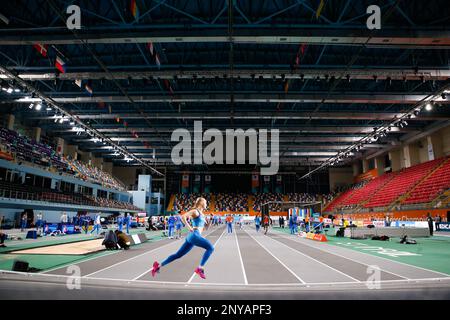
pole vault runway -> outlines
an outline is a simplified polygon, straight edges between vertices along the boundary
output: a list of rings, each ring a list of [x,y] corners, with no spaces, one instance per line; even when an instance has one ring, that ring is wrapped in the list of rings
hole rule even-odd
[[[80,268],[82,289],[88,294],[94,291],[101,297],[107,297],[117,291],[141,292],[143,298],[186,298],[187,291],[199,298],[284,298],[299,298],[298,294],[346,292],[342,297],[349,298],[348,294],[361,294],[350,298],[372,297],[387,291],[391,294],[398,293],[402,299],[420,289],[441,298],[450,297],[450,275],[409,265],[345,248],[312,241],[272,230],[266,236],[262,232],[257,233],[253,227],[235,228],[233,234],[228,234],[224,226],[211,228],[203,233],[215,246],[214,252],[206,266],[206,281],[200,278],[192,272],[198,265],[204,250],[196,247],[184,257],[164,267],[156,277],[151,277],[150,270],[154,260],[161,261],[178,249],[184,240],[164,240],[146,243],[126,251],[120,251],[76,264]],[[63,289],[62,281],[68,277],[67,266],[32,275],[33,282],[20,282],[23,275],[3,273],[0,278],[4,285],[16,282],[16,291],[22,286],[28,290],[44,290],[52,283],[59,283],[62,297],[70,297],[79,293]],[[374,266],[379,267],[379,290],[369,290],[367,283],[371,274],[368,270]]]

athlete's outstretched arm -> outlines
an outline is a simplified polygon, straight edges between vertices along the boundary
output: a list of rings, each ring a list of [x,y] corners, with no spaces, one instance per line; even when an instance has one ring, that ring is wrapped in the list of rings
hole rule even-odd
[[[193,217],[193,215],[197,213],[195,209],[193,209],[184,213],[181,217],[182,220],[184,224],[189,230],[189,231],[193,231],[194,230],[191,225],[187,220],[188,217]]]

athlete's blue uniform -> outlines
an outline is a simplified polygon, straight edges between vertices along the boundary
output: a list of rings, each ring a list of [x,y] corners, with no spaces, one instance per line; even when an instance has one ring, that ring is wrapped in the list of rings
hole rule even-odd
[[[185,255],[195,246],[203,248],[206,250],[201,260],[200,265],[202,267],[204,266],[214,250],[213,245],[207,239],[202,237],[198,229],[194,229],[194,231],[189,233],[189,234],[186,238],[184,243],[176,253],[171,255],[161,263],[161,266],[164,266],[175,260],[180,258]],[[192,219],[192,226],[195,228],[201,228],[205,226],[206,221],[203,215],[197,210],[198,214],[199,214],[197,218]]]
[[[168,235],[169,237],[173,237],[174,230],[175,224],[175,219],[176,221],[175,217],[171,216],[170,216],[168,220]]]
[[[255,219],[255,223],[256,231],[259,232],[260,228],[261,221],[259,217],[257,216]]]
[[[120,216],[117,218],[118,230],[121,231],[122,231],[123,227],[123,218],[124,217]]]
[[[182,217],[177,216],[176,219],[176,221],[175,226],[177,231],[181,229],[182,229],[183,225],[181,218]]]
[[[124,217],[123,221],[126,226],[126,233],[129,234],[129,228],[131,223],[131,219],[130,216],[125,216],[127,217]]]

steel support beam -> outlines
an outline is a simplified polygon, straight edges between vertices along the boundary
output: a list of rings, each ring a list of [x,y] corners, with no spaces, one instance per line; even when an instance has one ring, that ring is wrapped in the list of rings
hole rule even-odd
[[[422,48],[430,49],[437,48],[441,49],[450,47],[450,33],[448,28],[437,28],[433,30],[412,28],[408,29],[396,29],[385,27],[374,35],[365,28],[341,28],[333,26],[322,27],[303,25],[296,26],[290,25],[265,26],[261,25],[236,25],[233,32],[233,43],[272,44],[290,44],[307,43],[311,45],[327,45],[366,46],[394,48]],[[146,43],[150,42],[159,43],[229,42],[226,25],[208,28],[193,25],[187,30],[183,24],[176,28],[165,26],[152,25],[147,27],[142,25],[138,30],[112,26],[108,28],[83,29],[76,39],[71,32],[65,28],[55,28],[51,30],[51,34],[45,30],[29,28],[17,29],[5,29],[0,32],[0,45],[32,45],[36,43],[60,45],[64,44],[68,45],[73,44],[79,45],[85,42],[89,44],[136,43]]]
[[[339,94],[337,93],[329,95],[329,98],[325,99],[325,94],[320,93],[316,93],[294,94],[296,93],[282,94],[252,93],[245,94],[237,92],[234,96],[234,103],[333,103],[362,104],[414,104],[424,99],[429,95],[423,94],[379,94],[375,93],[371,94]],[[226,103],[230,101],[230,94],[218,93],[216,94],[176,94],[172,96],[157,95],[145,96],[130,96],[135,103],[151,103],[184,102]],[[93,97],[81,96],[76,97],[51,97],[56,103],[96,103],[100,102],[109,103],[130,103],[128,97],[120,96],[97,96]],[[28,104],[32,102],[38,102],[41,100],[26,97],[22,98],[3,99],[0,104],[11,103],[23,103]],[[435,102],[450,104],[450,100],[445,100],[441,98],[436,98]]]
[[[448,68],[444,69],[423,69],[416,71],[412,69],[390,69],[386,68],[364,69],[337,69],[333,68],[321,69],[315,68],[306,69],[302,68],[294,71],[283,69],[266,70],[258,69],[233,70],[233,76],[243,79],[268,79],[272,80],[274,76],[278,79],[283,75],[285,79],[317,79],[319,76],[322,80],[325,76],[337,78],[349,75],[352,80],[375,80],[385,80],[389,78],[393,80],[447,80],[450,76],[450,71]],[[72,72],[57,74],[54,72],[22,72],[17,75],[24,80],[33,81],[52,81],[56,79],[63,81],[86,80],[98,80],[102,79],[111,80],[112,76],[116,79],[132,79],[137,80],[153,78],[168,79],[193,79],[194,76],[198,78],[212,79],[217,77],[221,78],[225,75],[230,78],[229,70],[218,69],[216,70],[193,70],[185,71],[181,70],[149,71],[115,71],[110,73],[102,72]],[[0,79],[6,79],[6,76],[0,74]]]
[[[275,119],[280,120],[310,120],[370,120],[377,121],[390,120],[396,116],[400,116],[402,113],[388,112],[298,112],[280,112],[276,113],[270,112],[236,112],[235,117],[240,119],[253,120],[270,120]],[[222,112],[210,113],[188,112],[174,113],[167,112],[165,113],[151,113],[148,118],[154,120],[179,119],[211,120],[220,119],[229,119],[229,113]],[[74,113],[79,119],[102,120],[114,120],[118,117],[129,120],[137,120],[143,117],[136,113],[90,114],[91,111],[86,110],[87,115],[79,111]],[[450,113],[437,113],[427,114],[423,113],[420,116],[409,119],[412,121],[433,121],[437,120],[450,119]],[[30,117],[31,120],[51,120],[53,116],[37,116],[35,117]],[[134,126],[133,129],[141,129],[138,127]]]

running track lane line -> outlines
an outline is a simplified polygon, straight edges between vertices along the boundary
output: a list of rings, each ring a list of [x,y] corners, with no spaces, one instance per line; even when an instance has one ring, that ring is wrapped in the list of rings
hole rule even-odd
[[[265,247],[257,240],[250,234],[244,229],[242,230],[248,235],[256,242],[266,251],[276,260],[287,270],[297,279],[303,284],[305,284],[307,283],[303,280],[294,272],[280,260],[275,256]]]
[[[239,243],[237,236],[237,235],[236,231],[234,234],[237,246],[238,253],[242,270],[243,274],[244,280],[245,285],[248,285],[248,282],[244,265],[242,257],[240,248]]]
[[[217,244],[221,239],[225,233],[226,229],[225,228],[221,235],[216,241],[213,246],[215,248]],[[195,272],[194,272],[186,284],[186,286],[191,283],[194,278],[196,274]]]
[[[343,272],[332,267],[327,264],[316,259],[302,252],[298,251],[295,249],[277,240],[272,237],[268,236],[271,240],[276,242],[288,248],[292,251],[316,262],[326,267],[351,279],[359,283],[361,283],[361,281]]]
[[[303,242],[304,241],[298,241],[298,239],[294,238],[290,238],[286,236],[283,234],[281,234],[281,237],[307,246],[327,253],[335,255],[354,262],[370,267],[371,266],[361,261],[356,260],[339,254],[332,251],[328,250],[325,248],[319,248],[315,247]],[[413,267],[421,269],[425,271],[436,273],[450,277],[448,276],[450,275],[439,272],[411,265],[382,257],[371,255],[369,253],[357,251],[358,252],[373,257],[375,257],[386,260],[390,262],[398,263],[406,266]],[[389,273],[391,274],[407,280],[415,280],[404,276],[402,276],[393,272],[385,270],[380,268],[383,272]],[[346,248],[351,251],[353,251],[352,249]],[[346,247],[343,247],[339,246],[339,248],[344,248]]]
[[[170,242],[164,245],[145,252],[136,256],[130,258],[111,265],[107,267],[96,271],[86,275],[82,276],[82,278],[86,278],[103,271],[107,270],[116,266],[132,260],[150,253],[160,249],[161,248],[166,247],[180,241],[177,241],[182,239],[179,239],[173,242]],[[208,235],[213,232],[214,231],[212,231],[208,233]]]
[[[308,283],[304,284],[300,283],[282,283],[278,284],[274,283],[270,284],[248,284],[249,287],[253,286],[258,287],[266,286],[295,287],[302,287],[332,285],[340,286],[341,285],[353,285],[358,283],[352,282],[340,282],[338,283],[334,282],[324,283]],[[85,278],[86,281],[92,280],[103,281],[111,281],[131,283],[143,283],[166,284],[170,284],[185,285],[187,284],[184,282],[156,281],[140,280],[132,280],[108,278],[96,278],[92,277],[90,278]],[[409,280],[405,279],[391,280],[383,280],[378,283],[382,284],[387,283],[415,283],[435,281],[448,281],[450,277],[446,277],[442,278],[433,278],[413,279]],[[33,273],[27,273],[11,271],[7,271],[1,270],[0,275],[3,274],[21,275],[29,277],[37,276],[69,279],[73,276],[65,275],[39,274]],[[242,284],[230,283],[202,283],[190,283],[191,286],[197,285],[202,286],[243,286]],[[42,280],[36,279],[37,282]]]

